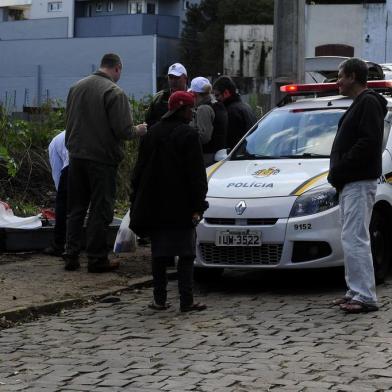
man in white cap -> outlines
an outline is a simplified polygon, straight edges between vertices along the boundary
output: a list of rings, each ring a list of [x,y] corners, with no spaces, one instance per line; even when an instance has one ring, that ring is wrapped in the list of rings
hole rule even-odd
[[[148,128],[160,120],[163,115],[168,111],[168,101],[171,94],[176,91],[186,91],[187,87],[187,72],[185,68],[182,64],[178,63],[174,63],[169,67],[167,76],[168,78],[168,88],[160,91],[155,94],[145,116],[145,121],[147,124]]]
[[[228,117],[226,109],[223,103],[217,101],[212,94],[212,86],[208,79],[204,77],[197,77],[191,80],[190,90],[195,96],[196,102],[196,115],[191,125],[196,128],[199,134],[202,145],[204,161],[206,168],[214,163],[214,157],[216,152],[227,147],[227,131]]]

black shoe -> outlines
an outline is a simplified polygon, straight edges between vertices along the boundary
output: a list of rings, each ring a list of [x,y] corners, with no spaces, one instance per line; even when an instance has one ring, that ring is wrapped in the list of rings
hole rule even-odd
[[[61,257],[64,251],[64,248],[58,247],[52,245],[46,248],[42,251],[43,254],[48,255],[56,256]]]
[[[181,312],[201,311],[207,309],[207,305],[198,303],[192,303],[194,304],[183,306],[181,306],[180,309]]]
[[[70,271],[74,271],[79,269],[80,268],[79,257],[76,255],[71,255],[64,253],[62,256],[65,262],[65,270]]]
[[[120,265],[120,261],[110,261],[107,259],[89,259],[88,266],[88,272],[93,273],[102,273],[111,272],[118,269]]]

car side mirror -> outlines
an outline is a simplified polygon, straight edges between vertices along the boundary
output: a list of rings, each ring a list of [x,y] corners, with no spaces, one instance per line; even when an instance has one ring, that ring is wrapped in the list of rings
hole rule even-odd
[[[227,158],[229,150],[227,149],[222,149],[220,150],[219,150],[215,153],[214,160],[216,162],[218,162]]]

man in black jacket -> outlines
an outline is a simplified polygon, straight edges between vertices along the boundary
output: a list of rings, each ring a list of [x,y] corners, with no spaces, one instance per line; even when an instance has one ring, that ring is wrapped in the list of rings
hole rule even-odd
[[[216,99],[224,104],[227,110],[228,116],[227,141],[227,147],[232,149],[252,126],[256,123],[257,119],[250,106],[242,101],[240,96],[237,92],[236,86],[233,80],[228,76],[220,76],[215,82],[213,86],[213,91]]]
[[[150,307],[157,310],[163,310],[168,307],[166,285],[167,287],[166,266],[178,255],[178,280],[180,296],[180,308],[182,312],[205,309],[207,306],[193,302],[193,266],[195,255],[195,228],[208,205],[205,200],[207,191],[207,182],[199,136],[196,130],[188,125],[193,116],[194,96],[188,92],[176,91],[169,99],[169,111],[150,130],[142,139],[132,181],[130,228],[139,236],[150,236],[151,240],[153,285],[154,287],[154,300]]]
[[[340,66],[337,83],[341,94],[352,98],[353,102],[339,122],[337,133],[331,150],[330,169],[328,180],[338,191],[342,226],[342,244],[344,253],[346,282],[348,290],[343,298],[335,300],[334,304],[338,305],[348,313],[357,313],[378,310],[372,257],[370,245],[369,226],[377,188],[377,180],[382,172],[382,146],[384,123],[384,118],[387,111],[385,98],[366,87],[368,71],[366,63],[359,59],[353,58],[343,62]]]

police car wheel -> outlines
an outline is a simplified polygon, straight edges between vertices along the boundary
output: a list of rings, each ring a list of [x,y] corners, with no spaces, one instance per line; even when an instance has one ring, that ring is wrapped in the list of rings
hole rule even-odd
[[[376,282],[378,284],[383,282],[387,275],[389,270],[392,253],[391,252],[391,240],[388,229],[387,214],[378,209],[375,209],[372,214],[370,226],[370,235],[374,269]]]
[[[219,279],[222,275],[224,271],[224,268],[213,268],[195,267],[194,270],[194,280],[200,283],[205,282],[212,282],[215,280]]]

